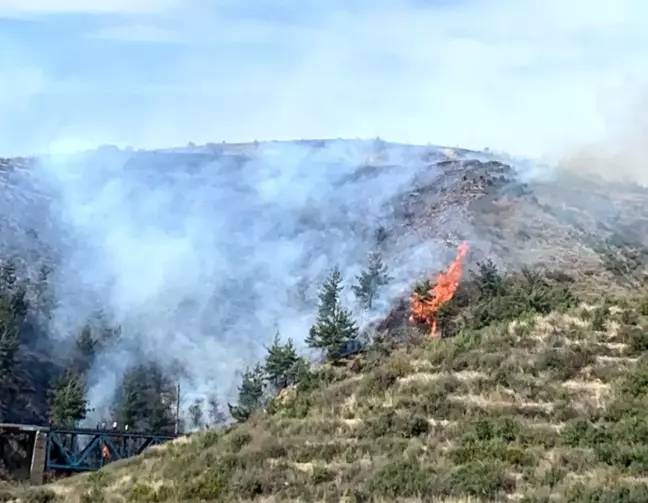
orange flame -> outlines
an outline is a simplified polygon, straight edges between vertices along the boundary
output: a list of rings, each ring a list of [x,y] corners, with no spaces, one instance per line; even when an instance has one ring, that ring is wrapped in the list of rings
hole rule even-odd
[[[441,306],[452,299],[458,287],[459,281],[461,277],[463,262],[468,251],[469,247],[467,243],[463,243],[459,246],[457,255],[455,259],[449,267],[447,271],[440,274],[432,288],[428,290],[427,295],[422,295],[417,292],[413,292],[410,298],[411,312],[410,321],[413,322],[425,323],[431,327],[431,337],[437,337],[437,328],[436,313]]]

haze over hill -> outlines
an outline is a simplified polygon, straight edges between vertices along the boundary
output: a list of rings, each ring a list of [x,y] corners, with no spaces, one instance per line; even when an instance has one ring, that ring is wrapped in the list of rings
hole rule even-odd
[[[91,373],[89,397],[98,417],[108,412],[119,378],[144,355],[168,366],[179,365],[189,380],[183,382],[185,407],[195,398],[216,392],[223,399],[235,392],[236,373],[256,360],[277,331],[300,344],[314,320],[317,288],[335,265],[340,265],[345,280],[350,283],[365,265],[369,253],[380,249],[390,264],[392,283],[370,313],[362,313],[362,325],[385,315],[396,298],[406,295],[415,278],[442,265],[459,239],[468,239],[486,254],[492,244],[477,234],[465,205],[482,194],[490,179],[500,177],[498,189],[511,184],[515,177],[511,169],[494,163],[491,170],[479,163],[464,170],[459,159],[488,160],[490,155],[432,147],[389,144],[382,141],[321,141],[209,146],[153,152],[132,152],[109,148],[68,156],[5,163],[1,229],[3,253],[33,260],[32,270],[44,261],[55,267],[50,280],[55,306],[45,332],[62,356],[87,321],[100,310],[104,319],[122,329],[120,341],[98,357]],[[416,215],[433,205],[434,216]]]
[[[190,151],[132,152],[104,149],[66,158],[62,170],[57,159],[42,159],[25,170],[10,160],[4,189],[23,205],[2,222],[23,257],[33,243],[58,261],[49,282],[56,305],[41,341],[58,337],[59,352],[77,335],[70,327],[83,324],[94,300],[111,324],[121,323],[123,332],[98,351],[90,375],[90,400],[111,403],[110,376],[120,388],[119,375],[140,357],[175,366],[194,378],[183,387],[197,394],[240,383],[232,415],[238,424],[185,437],[126,462],[114,463],[97,473],[60,480],[38,490],[0,489],[1,498],[55,502],[298,501],[467,501],[486,502],[515,500],[547,503],[640,502],[647,500],[645,435],[648,305],[646,293],[648,190],[637,183],[614,183],[482,152],[371,141],[323,141],[191,147]],[[323,364],[288,370],[281,386],[270,376],[268,349],[275,322],[300,344],[318,328],[328,295],[321,285],[335,263],[340,265],[347,286],[365,262],[368,251],[381,251],[392,279],[372,311],[356,309],[352,316],[366,326],[377,320],[360,353],[344,359],[328,353]],[[441,338],[431,338],[429,328],[410,322],[407,296],[448,264],[463,241],[468,255],[458,291],[437,315]],[[257,359],[262,363],[243,379],[234,381],[234,370]],[[342,292],[342,306],[356,307],[347,289]],[[27,220],[43,225],[25,232]],[[283,169],[272,169],[275,154]]]
[[[146,152],[123,151],[110,147],[68,155],[4,163],[1,231],[3,252],[26,260],[33,273],[44,261],[54,267],[49,280],[54,306],[44,329],[43,341],[63,360],[83,326],[100,312],[104,321],[121,328],[121,336],[94,359],[89,378],[90,422],[110,415],[110,408],[124,373],[146,357],[161,364],[182,382],[184,411],[195,398],[233,399],[241,371],[259,359],[277,331],[292,339],[301,347],[315,318],[318,288],[334,266],[340,265],[344,282],[351,285],[373,251],[381,251],[393,281],[368,313],[357,307],[349,289],[344,298],[363,328],[387,315],[397,301],[408,296],[415,281],[444,267],[462,240],[471,243],[471,263],[488,258],[507,270],[523,266],[578,267],[579,274],[612,275],[622,287],[633,286],[644,272],[644,248],[648,206],[645,191],[638,186],[605,185],[533,163],[483,152],[371,141],[320,140],[207,146]]]

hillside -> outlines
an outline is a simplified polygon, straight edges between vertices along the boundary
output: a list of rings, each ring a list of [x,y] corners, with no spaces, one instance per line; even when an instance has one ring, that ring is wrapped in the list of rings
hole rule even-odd
[[[246,423],[220,431],[203,432],[151,451],[142,457],[115,464],[96,474],[77,477],[38,491],[39,501],[94,502],[248,501],[407,501],[644,502],[648,497],[648,449],[646,431],[648,364],[644,356],[648,347],[646,298],[608,299],[600,305],[583,304],[566,295],[562,282],[530,287],[528,278],[509,278],[500,293],[463,294],[464,300],[454,313],[470,326],[455,337],[431,340],[410,327],[408,344],[379,343],[366,353],[337,366],[327,365],[311,370],[308,378],[286,391]],[[484,289],[486,277],[477,275],[473,286]],[[525,303],[524,314],[517,314],[516,301]],[[485,310],[491,315],[488,324],[478,314]],[[552,312],[539,314],[535,308]]]
[[[205,501],[416,501],[639,502],[648,499],[648,438],[643,418],[646,414],[648,299],[646,290],[648,190],[634,184],[613,184],[560,171],[541,170],[489,153],[373,142],[320,141],[283,144],[218,145],[160,152],[97,151],[82,162],[105,168],[78,180],[65,172],[54,186],[35,160],[0,161],[0,177],[7,196],[1,206],[2,253],[24,259],[26,275],[44,261],[60,271],[30,299],[27,318],[21,319],[19,363],[29,384],[7,402],[0,391],[0,411],[18,421],[48,421],[47,391],[72,357],[91,400],[109,394],[96,379],[104,357],[118,368],[108,375],[119,382],[138,361],[117,362],[124,353],[152,359],[159,376],[175,365],[202,385],[232,380],[232,372],[265,357],[258,350],[269,343],[277,315],[292,323],[287,334],[301,344],[310,333],[304,317],[317,311],[317,291],[334,265],[340,264],[346,292],[368,252],[379,250],[393,277],[378,308],[371,311],[358,356],[312,366],[240,425],[196,434],[100,472],[26,491],[8,488],[0,499],[91,503]],[[410,323],[407,298],[421,279],[432,279],[449,264],[462,241],[470,247],[457,295],[436,313],[441,338],[430,338],[429,327]],[[93,333],[92,354],[80,354],[76,331],[60,334],[60,311],[84,325],[82,299],[96,294],[107,314],[134,312],[120,321],[119,335],[103,325]],[[119,287],[103,298],[79,277]],[[78,245],[79,236],[99,240],[109,253]],[[195,269],[189,266],[210,261],[219,258],[218,268]],[[225,239],[203,239],[213,224]],[[56,310],[47,308],[49,286],[54,286]],[[163,388],[152,405],[171,402]],[[170,283],[161,282],[159,270],[173,272]],[[134,418],[146,425],[148,412],[139,410]],[[179,222],[192,232],[177,239]],[[275,173],[285,160],[290,177]],[[145,386],[149,367],[138,366]],[[149,239],[134,240],[125,230]]]

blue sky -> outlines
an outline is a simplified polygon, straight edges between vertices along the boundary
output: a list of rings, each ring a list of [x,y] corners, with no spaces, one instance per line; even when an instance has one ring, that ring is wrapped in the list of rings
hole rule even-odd
[[[632,113],[643,107],[648,63],[648,31],[644,27],[648,6],[642,0],[346,0],[238,0],[0,0],[0,156],[107,143],[140,147],[159,147],[195,143],[314,137],[382,137],[392,140],[494,148],[535,155],[613,134],[620,135],[644,113]]]

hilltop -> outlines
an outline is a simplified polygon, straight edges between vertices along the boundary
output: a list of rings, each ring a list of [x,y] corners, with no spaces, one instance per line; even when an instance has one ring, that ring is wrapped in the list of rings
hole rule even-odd
[[[315,166],[325,163],[334,174],[307,186],[311,190],[332,182],[332,191],[291,208],[291,224],[277,230],[276,222],[260,229],[286,236],[313,235],[318,246],[336,258],[341,249],[358,262],[367,250],[376,249],[404,286],[391,295],[389,309],[373,319],[359,355],[312,366],[239,425],[195,434],[89,476],[76,477],[26,494],[26,498],[75,502],[268,501],[494,501],[637,502],[647,500],[646,431],[641,419],[648,412],[645,397],[648,368],[645,358],[648,317],[646,290],[648,190],[635,184],[610,184],[603,180],[534,166],[487,152],[373,142],[359,143],[331,140],[299,143],[299,153]],[[295,154],[291,148],[272,143],[204,147],[134,154],[114,151],[93,154],[96,162],[119,158],[142,179],[183,186],[194,174],[202,184],[212,168],[217,180],[247,181],[256,170],[268,169],[258,160]],[[470,246],[458,292],[437,314],[442,338],[429,338],[429,327],[410,324],[407,297],[422,278],[433,279],[450,261],[462,241]],[[31,208],[49,196],[29,174],[33,160],[7,161],[3,183],[14,200]],[[268,300],[243,296],[243,312]],[[7,217],[1,222],[8,234],[25,232]],[[279,216],[274,198],[264,214],[267,220]],[[235,221],[259,232],[252,216]],[[305,282],[318,287],[324,278],[314,272]],[[32,366],[43,358],[32,351],[24,353]],[[247,188],[237,186],[237,198],[247,198]],[[308,309],[315,310],[312,300],[297,299]],[[229,290],[227,294],[237,299],[247,291]],[[304,260],[317,260],[312,251]]]

